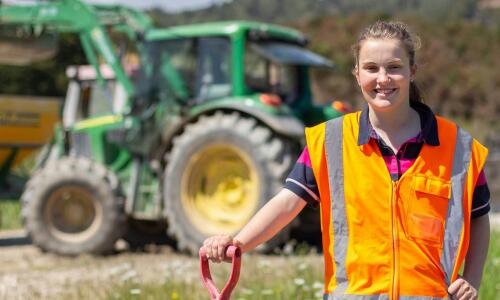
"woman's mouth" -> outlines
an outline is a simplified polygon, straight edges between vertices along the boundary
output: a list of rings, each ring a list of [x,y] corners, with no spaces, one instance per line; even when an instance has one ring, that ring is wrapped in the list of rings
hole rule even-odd
[[[386,97],[387,97],[393,94],[397,89],[395,88],[386,88],[382,89],[374,89],[374,90],[377,95],[377,96]]]

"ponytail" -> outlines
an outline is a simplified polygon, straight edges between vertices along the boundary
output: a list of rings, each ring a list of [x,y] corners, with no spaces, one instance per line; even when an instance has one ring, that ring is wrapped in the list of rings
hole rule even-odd
[[[414,81],[412,81],[410,82],[409,93],[409,99],[410,103],[414,102],[418,102],[422,103],[424,102],[421,95],[419,88],[417,86]]]

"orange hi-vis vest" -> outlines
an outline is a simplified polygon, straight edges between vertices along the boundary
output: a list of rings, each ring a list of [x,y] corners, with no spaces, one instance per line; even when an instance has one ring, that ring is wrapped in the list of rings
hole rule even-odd
[[[319,188],[322,237],[325,266],[325,290],[324,299],[448,299],[447,287],[455,280],[468,250],[470,219],[474,187],[487,156],[487,150],[462,129],[442,118],[437,117],[439,145],[435,146],[424,144],[417,159],[398,181],[393,182],[375,140],[363,145],[358,145],[359,119],[361,113],[357,112],[306,129],[306,138],[314,174]]]

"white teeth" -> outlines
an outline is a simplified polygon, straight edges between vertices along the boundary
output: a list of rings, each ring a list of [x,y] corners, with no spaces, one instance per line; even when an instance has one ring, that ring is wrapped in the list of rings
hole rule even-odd
[[[377,93],[381,93],[386,94],[390,93],[394,91],[394,89],[377,89],[375,90]]]

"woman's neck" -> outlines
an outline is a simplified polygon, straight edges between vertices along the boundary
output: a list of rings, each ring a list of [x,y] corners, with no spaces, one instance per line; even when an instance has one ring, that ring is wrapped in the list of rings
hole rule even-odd
[[[420,131],[420,119],[418,113],[408,105],[402,105],[397,110],[389,111],[378,111],[370,108],[369,113],[369,119],[372,126],[377,133],[396,154],[401,145],[409,139],[417,135]]]
[[[418,121],[418,114],[408,105],[402,105],[397,109],[389,111],[383,111],[372,109],[370,106],[369,113],[369,117],[371,125],[376,129],[382,130],[386,132],[397,132],[402,129],[410,127]],[[415,121],[415,117],[417,118]]]

